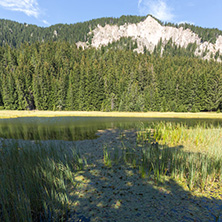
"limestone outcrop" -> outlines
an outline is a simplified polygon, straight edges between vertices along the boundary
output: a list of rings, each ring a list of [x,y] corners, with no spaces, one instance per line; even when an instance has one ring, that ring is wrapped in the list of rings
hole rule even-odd
[[[222,36],[218,37],[215,44],[207,42],[202,42],[200,37],[189,29],[185,29],[182,27],[179,28],[167,26],[163,26],[156,20],[152,17],[148,16],[145,20],[139,23],[135,24],[126,24],[121,26],[113,25],[106,25],[103,27],[99,25],[90,33],[93,37],[91,42],[91,46],[97,48],[108,45],[108,44],[119,40],[123,37],[130,37],[137,42],[138,48],[134,49],[139,53],[143,53],[145,47],[151,52],[152,52],[161,39],[164,46],[170,39],[178,46],[187,47],[189,43],[196,43],[197,47],[195,53],[196,56],[201,56],[205,59],[209,59],[213,55],[215,55],[219,50],[219,54],[222,55]],[[217,59],[220,60],[220,58]]]

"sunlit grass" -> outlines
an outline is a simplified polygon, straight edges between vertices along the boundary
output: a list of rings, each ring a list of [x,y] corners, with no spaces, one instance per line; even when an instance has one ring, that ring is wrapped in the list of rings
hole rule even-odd
[[[222,113],[211,112],[206,113],[200,112],[202,113],[186,113],[164,112],[111,112],[89,111],[40,111],[36,110],[32,111],[25,111],[5,110],[0,110],[0,118],[7,118],[28,117],[47,117],[66,116],[70,116],[101,117],[134,117],[155,118],[206,118],[222,119]]]
[[[222,182],[222,129],[220,126],[216,127],[212,125],[208,126],[201,126],[189,127],[184,124],[163,123],[154,124],[152,129],[146,129],[141,132],[142,136],[140,135],[145,140],[153,139],[156,143],[156,148],[153,148],[153,145],[149,144],[143,148],[143,158],[145,158],[146,166],[149,165],[148,169],[152,169],[156,177],[167,174],[174,178],[178,178],[185,181],[190,190],[194,188],[201,188],[203,191],[210,182]],[[158,174],[154,172],[158,170]]]
[[[26,146],[20,146],[17,144],[13,143],[11,144],[2,144],[0,151],[0,221],[61,221],[68,215],[66,215],[69,209],[70,202],[67,195],[67,186],[71,186],[75,187],[76,183],[73,178],[75,172],[83,167],[82,161],[79,155],[74,151],[68,153],[65,149],[59,148],[48,147],[36,144],[34,148]]]
[[[218,125],[217,127],[212,125],[208,125],[202,126],[198,125],[193,127],[189,127],[185,124],[181,123],[173,124],[169,122],[165,123],[163,122],[155,125],[153,130],[151,129],[146,129],[147,132],[145,134],[153,132],[153,137],[155,141],[162,145],[166,145],[170,147],[174,147],[183,146],[183,150],[191,152],[199,152],[204,153],[208,155],[218,156],[222,157],[222,148],[221,150],[222,142],[222,128]]]
[[[222,184],[222,129],[220,126],[216,127],[212,126],[201,126],[189,127],[185,124],[169,123],[161,122],[163,123],[152,123],[149,128],[143,128],[137,132],[137,147],[133,148],[128,148],[123,145],[122,152],[118,152],[119,156],[117,156],[117,152],[114,153],[113,163],[116,163],[116,159],[123,163],[128,164],[135,168],[137,167],[142,178],[147,178],[152,177],[157,182],[163,182],[165,177],[169,177],[183,182],[189,190],[198,190],[203,191],[214,183]],[[106,148],[107,157],[109,155],[109,162],[113,161]]]

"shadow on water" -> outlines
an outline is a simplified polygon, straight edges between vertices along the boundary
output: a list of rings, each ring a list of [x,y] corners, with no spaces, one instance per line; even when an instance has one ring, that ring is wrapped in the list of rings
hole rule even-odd
[[[100,159],[95,159],[95,162],[90,165],[83,171],[78,174],[75,179],[80,182],[76,192],[74,191],[70,193],[70,198],[74,203],[74,212],[72,213],[69,221],[201,221],[213,221],[222,222],[222,195],[221,190],[218,198],[200,196],[196,196],[190,191],[185,189],[175,180],[169,177],[164,181],[157,183],[153,177],[145,178],[141,178],[137,168],[134,168],[122,163],[114,164],[110,167],[106,167]],[[107,144],[112,144],[109,149],[118,144],[113,144],[113,138],[110,138],[110,141],[106,140]],[[130,142],[125,145],[132,144],[133,135]],[[174,147],[169,147],[166,149],[179,149]],[[183,151],[183,146],[180,146],[180,151]],[[115,140],[119,140],[119,136],[116,136]],[[119,147],[122,147],[120,142]]]
[[[121,134],[117,131],[108,130],[102,136],[94,140],[83,141],[79,141],[75,144],[80,150],[83,156],[88,157],[88,162],[83,171],[78,172],[74,179],[78,184],[77,188],[71,188],[66,191],[68,194],[68,201],[73,204],[70,211],[65,217],[69,221],[122,221],[199,221],[213,221],[222,222],[222,195],[221,190],[217,198],[196,196],[188,190],[186,190],[175,180],[169,177],[164,181],[157,183],[154,177],[142,178],[138,171],[138,167],[132,167],[122,162],[114,164],[110,167],[105,166],[102,158],[103,150],[105,144],[112,153],[116,151],[112,149],[116,147],[120,150],[127,146],[135,147],[136,134],[132,134],[131,131],[125,132],[124,130],[125,137],[121,139]],[[183,145],[178,147],[169,147],[165,148],[174,151],[178,149],[183,153]],[[97,148],[100,153],[98,156],[93,151]],[[70,143],[64,141],[64,146]],[[54,145],[60,146],[58,141]],[[94,154],[94,159],[90,158]],[[51,219],[46,221],[52,221]],[[137,148],[140,149],[139,145]]]
[[[115,133],[105,134],[98,138],[95,134],[98,129],[116,128],[125,129],[136,128],[137,125],[142,123],[140,119],[133,120],[132,118],[114,118],[79,118],[19,118],[15,120],[0,121],[0,137],[9,138],[31,140],[67,140],[67,145],[69,140],[79,140],[90,139],[86,141],[78,141],[75,145],[79,148],[81,152],[88,160],[88,164],[83,171],[79,172],[75,179],[78,183],[77,190],[71,189],[68,197],[73,206],[69,216],[69,221],[172,221],[213,221],[222,222],[222,194],[221,190],[217,198],[200,196],[196,196],[188,190],[185,190],[176,180],[168,178],[165,182],[157,184],[153,177],[141,178],[137,168],[134,168],[120,162],[117,164],[112,164],[112,167],[106,167],[101,158],[105,144],[109,149],[116,148],[123,149],[122,140],[119,133]],[[125,146],[135,146],[136,136],[129,133],[124,140]],[[92,158],[96,149],[100,152],[100,156]],[[199,124],[200,119],[198,122],[187,120],[186,124]],[[154,121],[154,119],[150,119],[146,122],[143,118],[144,125]],[[167,149],[177,150],[179,148],[169,147]],[[55,145],[59,145],[59,141],[55,141]],[[180,149],[183,153],[183,146],[180,146]],[[208,123],[212,123],[211,119]],[[155,120],[160,122],[160,119]],[[218,121],[213,124],[218,124]],[[75,143],[70,142],[71,145]]]
[[[151,118],[147,118],[107,117],[49,117],[51,118],[43,117],[23,117],[25,118],[5,119],[0,119],[0,138],[9,139],[37,140],[58,140],[73,141],[89,139],[93,139],[97,138],[96,133],[99,130],[104,130],[110,128],[127,129],[138,128],[142,124],[146,126],[154,122],[166,121],[167,122],[181,122],[185,123],[190,126],[200,124],[210,124],[217,125],[222,123],[222,120],[214,119],[177,119]]]

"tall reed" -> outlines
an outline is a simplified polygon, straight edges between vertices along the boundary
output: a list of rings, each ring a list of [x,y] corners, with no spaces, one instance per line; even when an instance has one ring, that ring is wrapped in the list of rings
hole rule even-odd
[[[162,122],[157,124],[155,123],[146,128],[144,127],[138,131],[136,143],[137,145],[136,149],[132,147],[130,148],[123,145],[122,152],[115,151],[115,160],[122,160],[122,162],[132,165],[134,167],[138,167],[140,173],[143,178],[151,176],[158,182],[166,176],[183,181],[190,190],[196,189],[200,189],[203,191],[209,184],[222,182],[222,128],[219,126],[215,127],[211,125],[209,126],[202,126],[198,125],[194,127],[189,127],[185,124],[179,123],[166,123]],[[111,163],[111,155],[109,152],[109,160]],[[117,157],[117,153],[121,156]]]
[[[142,149],[142,161],[141,165],[146,167],[147,171],[152,172],[158,181],[160,176],[169,175],[174,178],[178,178],[185,181],[190,190],[198,187],[204,190],[208,183],[222,181],[222,128],[219,126],[215,127],[211,125],[209,126],[202,126],[198,125],[194,127],[189,127],[185,124],[179,123],[166,123],[162,122],[162,123],[152,125],[152,129],[148,128],[142,130],[139,134],[139,140],[145,144]],[[147,140],[147,135],[149,135],[149,140]],[[151,136],[154,139],[150,139]],[[146,143],[143,141],[149,141]],[[150,141],[156,141],[151,143]]]
[[[75,187],[76,183],[73,179],[73,175],[77,169],[82,168],[82,161],[77,152],[73,151],[67,152],[67,150],[60,148],[54,148],[50,146],[45,146],[38,144],[33,148],[26,145],[22,146],[15,143],[1,145],[0,152],[0,216],[0,221],[54,221],[63,220],[69,209],[69,205],[70,203],[67,194],[67,187],[72,185]]]

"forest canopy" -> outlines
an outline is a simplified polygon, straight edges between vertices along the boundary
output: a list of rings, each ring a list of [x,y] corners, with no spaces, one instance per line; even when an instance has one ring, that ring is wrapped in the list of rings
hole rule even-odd
[[[119,18],[102,18],[75,24],[59,24],[44,28],[33,25],[23,24],[7,20],[0,20],[0,109],[25,110],[86,110],[91,111],[95,110],[106,111],[174,111],[185,112],[190,111],[194,112],[201,111],[222,111],[222,64],[214,61],[220,56],[218,51],[209,62],[195,57],[196,43],[188,44],[187,49],[173,44],[172,39],[163,45],[161,40],[152,54],[144,47],[144,54],[139,54],[133,51],[137,48],[137,42],[130,38],[122,38],[117,42],[110,43],[108,46],[97,49],[89,48],[85,50],[76,48],[76,41],[90,41],[91,36],[87,34],[98,25],[115,24],[120,26],[126,23],[136,23],[146,20],[145,16],[123,16]],[[163,23],[156,19],[161,25],[188,28],[198,34],[202,40],[215,43],[216,39],[222,32],[217,29],[206,29],[188,24],[179,24]]]
[[[31,44],[38,42],[40,43],[50,41],[66,41],[71,44],[80,41],[85,42],[90,41],[90,37],[89,33],[99,25],[104,26],[107,24],[114,25],[118,25],[118,26],[130,23],[132,24],[138,23],[146,19],[147,16],[151,16],[158,21],[161,25],[177,27],[177,28],[182,27],[185,29],[190,29],[200,37],[202,41],[207,41],[213,43],[215,43],[218,36],[222,34],[222,30],[214,29],[204,28],[190,24],[184,23],[182,24],[164,23],[150,15],[144,16],[133,16],[130,15],[126,16],[121,16],[120,18],[106,17],[92,20],[80,23],[70,24],[58,24],[50,26],[45,28],[34,25],[24,24],[8,20],[0,19],[0,46],[3,46],[7,44],[13,47],[19,47],[23,43],[27,42]]]
[[[198,58],[187,56],[184,50],[181,55],[173,53],[166,53],[160,57],[158,53],[148,54],[150,53],[138,54],[131,50],[128,43],[133,44],[131,41],[122,41],[125,47],[103,47],[99,49],[90,48],[85,50],[77,49],[76,44],[71,44],[66,41],[39,43],[37,42],[32,44],[24,43],[20,47],[14,48],[7,45],[0,47],[0,106],[5,109],[20,110],[34,109],[43,110],[86,110],[91,111],[95,110],[106,111],[176,111],[185,112],[189,111],[193,112],[202,111],[217,111],[222,110],[222,68],[221,64],[214,61],[206,61]]]

